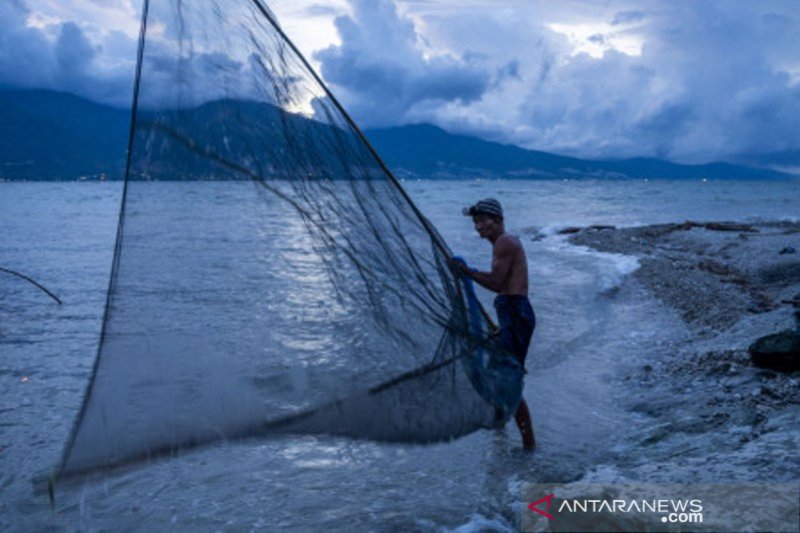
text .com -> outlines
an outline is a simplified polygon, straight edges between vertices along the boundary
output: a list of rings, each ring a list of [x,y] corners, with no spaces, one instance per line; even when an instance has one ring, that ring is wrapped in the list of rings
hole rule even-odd
[[[686,512],[677,513],[673,512],[661,518],[662,522],[667,523],[702,523],[703,519],[702,513],[684,513]]]

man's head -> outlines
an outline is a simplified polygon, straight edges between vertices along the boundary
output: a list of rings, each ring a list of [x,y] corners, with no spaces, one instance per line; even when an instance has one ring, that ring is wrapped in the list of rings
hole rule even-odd
[[[492,242],[504,232],[504,223],[502,206],[496,199],[488,198],[479,201],[474,205],[463,209],[463,215],[472,217],[476,230],[482,238],[486,238]]]

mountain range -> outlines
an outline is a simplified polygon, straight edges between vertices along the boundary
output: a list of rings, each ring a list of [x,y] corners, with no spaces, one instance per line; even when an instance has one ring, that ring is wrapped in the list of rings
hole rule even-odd
[[[602,161],[574,158],[487,141],[475,137],[453,134],[428,123],[364,131],[366,136],[393,172],[400,178],[446,179],[502,178],[509,179],[624,178],[641,179],[758,179],[788,177],[783,173],[769,168],[728,163],[713,163],[701,165],[681,165],[658,159],[642,158]],[[124,175],[125,153],[129,133],[130,111],[99,104],[74,95],[44,90],[0,90],[0,180],[69,180],[91,178],[119,179]],[[211,104],[218,114],[224,106],[234,106],[237,113],[244,107],[268,117],[276,117],[277,110],[266,104],[225,101]],[[298,116],[291,120],[308,121],[308,128],[319,128],[323,136],[328,127]],[[792,164],[797,155],[782,154],[781,162]],[[198,107],[197,116],[208,112],[209,104]],[[756,164],[764,165],[770,161],[763,156]]]

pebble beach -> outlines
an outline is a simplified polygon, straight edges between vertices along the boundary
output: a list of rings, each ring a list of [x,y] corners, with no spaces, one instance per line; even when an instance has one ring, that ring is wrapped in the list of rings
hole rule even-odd
[[[688,333],[671,351],[671,356],[649,359],[623,380],[646,385],[635,410],[661,421],[642,444],[654,444],[676,433],[695,434],[716,431],[725,436],[720,442],[722,447],[742,445],[783,427],[796,417],[800,403],[800,370],[779,371],[755,366],[748,351],[751,344],[761,337],[794,328],[796,319],[792,304],[800,289],[800,223],[787,221],[751,223],[717,222],[701,223],[688,222],[621,228],[600,225],[562,230],[572,244],[603,252],[630,255],[638,258],[640,266],[631,276],[629,283],[638,283],[682,318]],[[764,467],[797,464],[796,458],[764,456]]]

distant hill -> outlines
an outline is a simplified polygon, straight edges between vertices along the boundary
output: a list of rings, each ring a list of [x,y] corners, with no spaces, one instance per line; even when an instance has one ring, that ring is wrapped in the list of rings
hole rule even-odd
[[[770,168],[777,171],[800,176],[800,150],[786,150],[752,156],[743,156],[736,162],[744,165]]]
[[[369,130],[365,133],[390,168],[400,177],[415,177],[431,179],[455,179],[490,178],[532,179],[593,178],[750,179],[787,177],[776,170],[724,163],[700,165],[679,165],[661,160],[640,158],[612,161],[593,161],[556,155],[449,133],[435,126],[422,124]],[[0,90],[0,179],[56,180],[61,179],[97,178],[104,173],[110,180],[123,177],[128,135],[130,112],[95,103],[73,95],[44,90]],[[258,117],[258,129],[241,133],[244,146],[248,136],[268,137],[271,147],[283,139],[278,135],[281,111],[267,104],[227,100],[203,104],[189,114],[204,142],[220,144],[216,130],[208,126],[227,113],[247,114],[249,118]],[[288,120],[322,137],[331,136],[330,127],[292,114]],[[201,169],[195,162],[191,173],[202,173],[214,169],[213,164]],[[236,144],[229,130],[223,142]],[[179,149],[171,152],[173,157],[181,157]]]
[[[525,149],[516,146],[485,141],[474,137],[451,134],[435,126],[424,124],[369,130],[365,133],[388,165],[399,175],[433,178],[499,178],[589,178],[686,179],[749,179],[786,177],[774,170],[724,163],[715,163],[700,165],[680,165],[657,159],[641,158],[607,161],[592,161]]]
[[[1,90],[0,98],[0,178],[13,179],[77,179],[82,176],[96,177],[103,172],[111,179],[117,179],[123,176],[130,118],[130,112],[97,104],[73,95],[43,90]]]

